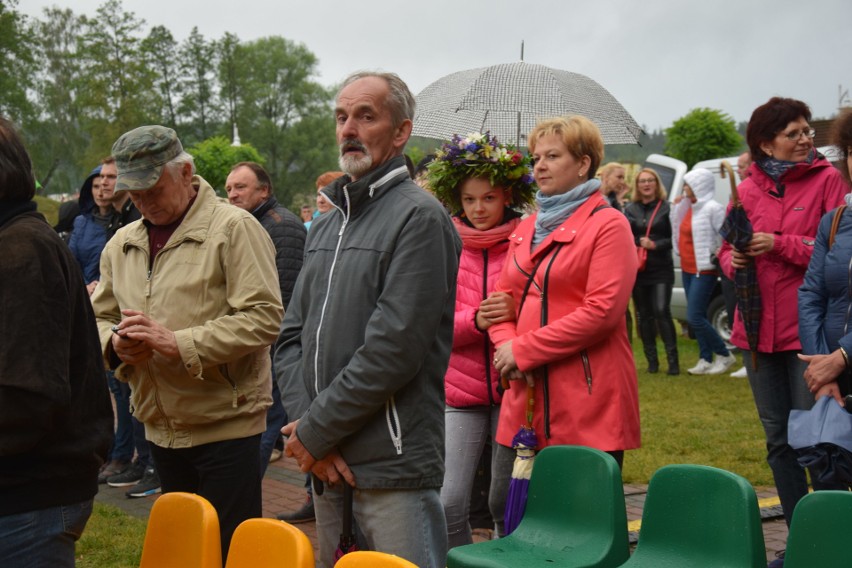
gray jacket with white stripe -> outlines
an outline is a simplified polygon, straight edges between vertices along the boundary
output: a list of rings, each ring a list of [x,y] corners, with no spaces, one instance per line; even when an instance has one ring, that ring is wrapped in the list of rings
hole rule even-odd
[[[335,209],[314,220],[306,245],[305,260],[283,322],[274,357],[275,370],[289,420],[300,419],[297,431],[300,441],[315,458],[320,459],[336,446],[353,472],[359,488],[378,489],[440,487],[444,473],[444,377],[452,345],[455,290],[461,242],[444,208],[428,193],[413,183],[409,177],[402,157],[398,155],[354,183],[345,175],[323,190]]]

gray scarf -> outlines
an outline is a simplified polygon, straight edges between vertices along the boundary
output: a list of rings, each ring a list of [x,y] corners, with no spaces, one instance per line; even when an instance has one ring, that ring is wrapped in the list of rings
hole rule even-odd
[[[592,179],[573,188],[566,193],[549,196],[545,195],[539,190],[536,194],[536,201],[539,207],[535,225],[532,247],[534,249],[542,242],[594,193],[600,188],[601,182],[597,179]]]

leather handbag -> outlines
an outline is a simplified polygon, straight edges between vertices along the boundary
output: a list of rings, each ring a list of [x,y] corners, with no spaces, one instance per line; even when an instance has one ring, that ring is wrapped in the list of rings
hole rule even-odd
[[[638,271],[644,271],[646,267],[648,249],[638,245],[636,248],[638,263]],[[650,232],[655,216],[661,205],[662,200],[659,200],[651,216],[647,225],[645,236],[648,239]]]

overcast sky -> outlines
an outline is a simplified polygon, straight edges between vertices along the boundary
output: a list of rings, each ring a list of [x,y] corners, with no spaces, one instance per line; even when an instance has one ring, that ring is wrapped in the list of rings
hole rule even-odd
[[[354,70],[377,69],[399,73],[415,94],[443,76],[461,70],[519,61],[521,40],[525,42],[524,61],[580,73],[600,82],[648,131],[666,127],[695,107],[710,107],[729,113],[737,122],[747,121],[753,109],[775,95],[799,98],[809,104],[816,118],[835,115],[842,91],[848,91],[845,105],[852,105],[852,5],[851,0],[619,0],[511,0],[424,0],[300,0],[124,0],[124,8],[151,25],[165,25],[181,42],[195,25],[207,39],[217,39],[229,31],[245,41],[276,34],[303,44],[319,58],[319,83],[332,86]],[[103,0],[20,0],[17,10],[39,18],[45,6],[71,7],[75,13],[93,16]]]

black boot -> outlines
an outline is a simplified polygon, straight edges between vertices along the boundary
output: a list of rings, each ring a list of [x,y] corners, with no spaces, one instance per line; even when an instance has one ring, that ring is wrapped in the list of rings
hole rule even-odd
[[[660,321],[660,333],[663,340],[665,350],[668,364],[668,375],[680,375],[679,362],[679,356],[677,348],[677,337],[673,322],[670,318]]]
[[[637,326],[643,345],[643,351],[648,363],[648,373],[657,373],[659,370],[659,365],[656,342],[656,332],[654,320],[643,317],[637,313]]]

